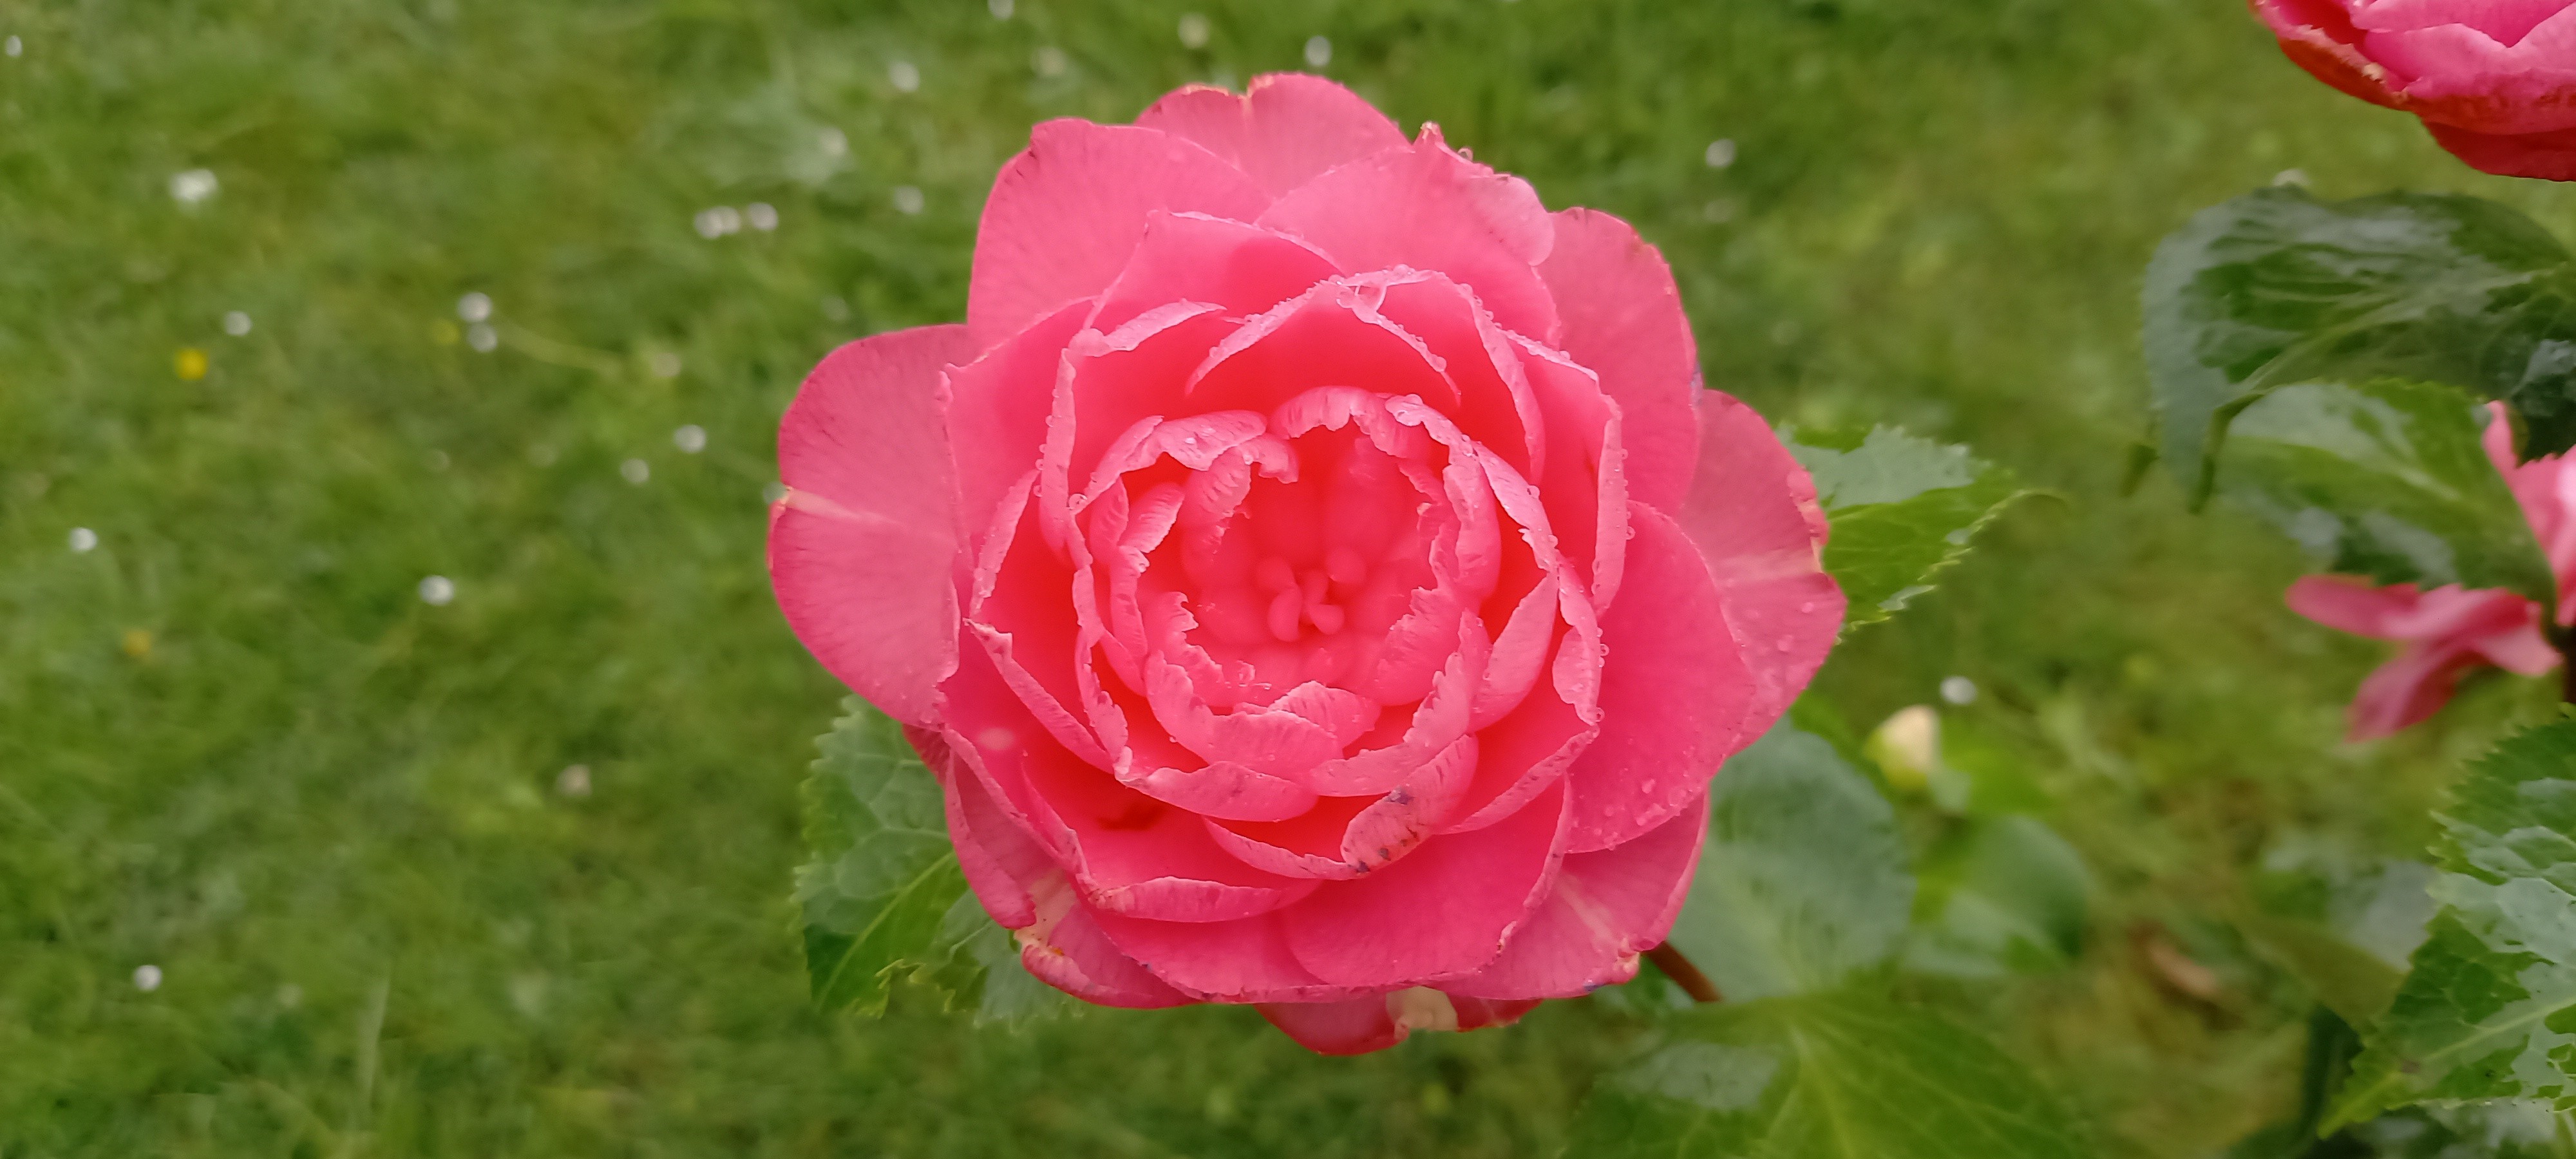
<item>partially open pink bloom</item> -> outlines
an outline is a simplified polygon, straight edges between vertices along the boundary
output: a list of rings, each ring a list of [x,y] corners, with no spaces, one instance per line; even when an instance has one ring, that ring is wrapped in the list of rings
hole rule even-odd
[[[788,621],[827,668],[897,719],[946,787],[950,830],[971,886],[1041,980],[1106,1006],[1252,1003],[1301,1043],[1331,1054],[1380,1049],[1415,1029],[1503,1024],[1540,1001],[1628,979],[1675,919],[1701,846],[1708,778],[1782,715],[1836,638],[1844,599],[1818,562],[1826,527],[1809,478],[1751,409],[1699,386],[1696,354],[1669,270],[1625,223],[1586,209],[1547,213],[1528,184],[1471,161],[1427,125],[1416,140],[1341,86],[1309,76],[1260,77],[1246,96],[1196,85],[1170,94],[1129,127],[1053,120],[1000,172],[981,222],[965,323],[878,335],[835,351],[810,376],[783,422],[769,567]]]
[[[2290,609],[2325,626],[2359,635],[2403,643],[2400,653],[2366,678],[2350,708],[2348,739],[2356,741],[2388,735],[2428,718],[2448,700],[2459,678],[2475,668],[2494,667],[2528,676],[2549,672],[2561,659],[2542,631],[2542,607],[2525,597],[2504,589],[2466,589],[2454,584],[2422,592],[2412,583],[2377,587],[2354,577],[2312,576],[2297,581],[2286,594]],[[2576,620],[2576,517],[2576,473],[2565,456],[2551,456],[2518,465],[2502,404],[2492,404],[2483,439],[2486,451],[2511,488],[2552,569],[2558,594],[2557,622],[2564,627]]]
[[[2576,0],[2252,0],[2254,9],[2278,37],[2287,55],[2316,76],[2350,95],[2418,115],[2442,146],[2484,173],[2576,181]]]

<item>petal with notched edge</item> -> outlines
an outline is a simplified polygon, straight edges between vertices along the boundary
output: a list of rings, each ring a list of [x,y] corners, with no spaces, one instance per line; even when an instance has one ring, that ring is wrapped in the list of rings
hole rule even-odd
[[[955,472],[945,439],[942,367],[972,357],[964,327],[942,325],[880,335],[844,346],[815,368],[788,409],[779,436],[780,472],[788,493],[772,509],[768,556],[774,590],[789,624],[827,669],[856,692],[899,720],[919,724],[931,718],[935,685],[954,667],[958,607],[949,572],[956,551]]]

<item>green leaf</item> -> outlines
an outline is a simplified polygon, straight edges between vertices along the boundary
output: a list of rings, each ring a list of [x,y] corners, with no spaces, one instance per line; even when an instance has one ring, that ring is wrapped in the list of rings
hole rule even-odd
[[[2576,1122],[2544,1103],[2514,1100],[2447,1107],[2409,1107],[2342,1129],[2324,1144],[2297,1123],[2277,1123],[2229,1149],[2223,1159],[2576,1159]]]
[[[1939,444],[1882,426],[1865,433],[1799,431],[1785,436],[1789,450],[1812,474],[1832,528],[1822,560],[1849,600],[1845,629],[1883,620],[1931,587],[1935,573],[1963,557],[1974,534],[2024,491],[2010,471],[1972,456],[1966,447]]]
[[[2240,414],[2218,467],[2219,491],[2267,519],[2304,547],[2324,571],[2368,576],[2380,582],[2512,589],[2546,604],[2554,597],[2554,580],[2510,488],[2486,455],[2479,436],[2486,417],[2450,387],[2381,379],[2361,385],[2319,383],[2282,387]]]
[[[1923,889],[1916,902],[1917,923],[1903,961],[1910,971],[1965,978],[1988,978],[2053,971],[2069,964],[2080,950],[2092,880],[2078,852],[2044,823],[2029,816],[2004,816],[1970,824],[1929,852],[1918,869]]]
[[[973,904],[945,829],[941,788],[902,736],[900,725],[854,697],[844,704],[848,712],[818,743],[821,754],[805,787],[805,835],[809,860],[798,872],[796,898],[802,912],[803,936],[812,995],[819,1006],[875,1014],[883,1012],[891,983],[911,969],[929,965],[942,924],[957,903]]]
[[[2441,905],[2389,1011],[2365,1033],[2366,1049],[2336,1105],[2333,1123],[2358,1122],[2390,1107],[2420,1101],[2528,1097],[2576,1108],[2576,1103],[2576,901],[2576,749],[2576,720],[2564,720],[2517,735],[2474,764],[2441,820],[2445,832],[2437,852],[2446,872],[2431,889]]]
[[[2258,907],[2238,916],[2235,924],[2258,953],[2304,982],[2323,1004],[2352,1026],[2370,1026],[2386,1011],[2400,987],[2409,953],[2422,943],[2435,906],[2427,888],[2436,873],[2430,865],[2404,860],[2376,860],[2359,866],[2349,857],[2318,856],[2291,847],[2266,855],[2266,872],[2256,880]]]
[[[1819,995],[1699,1008],[1672,1017],[1641,1059],[1600,1081],[1578,1115],[1566,1155],[1593,1159],[2068,1159],[2092,1155],[2067,1112],[2023,1069],[1986,1040],[1935,1014],[1850,994]]]
[[[2309,382],[2357,384],[2393,377],[2447,384],[2479,399],[2505,399],[2520,419],[2526,459],[2576,446],[2576,270],[2567,251],[2542,228],[2511,209],[2470,197],[2393,194],[2327,204],[2294,187],[2252,193],[2203,212],[2161,244],[2146,274],[2144,340],[2159,418],[2163,456],[2197,503],[2212,490],[2215,457],[2238,413],[2274,389]]]
[[[1873,785],[1822,739],[1784,724],[1732,759],[1711,785],[1712,818],[1704,855],[1670,940],[1731,1002],[1829,989],[1890,959],[1905,929],[1914,887],[1891,807]]]

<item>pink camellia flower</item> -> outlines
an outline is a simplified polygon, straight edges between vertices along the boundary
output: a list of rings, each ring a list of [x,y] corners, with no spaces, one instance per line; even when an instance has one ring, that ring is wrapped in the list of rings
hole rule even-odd
[[[1131,126],[1049,121],[999,174],[981,221],[965,323],[883,334],[836,350],[810,375],[783,422],[769,567],[788,622],[827,668],[898,720],[946,788],[950,831],[970,885],[1039,978],[1086,1001],[1124,1007],[1251,1002],[1296,1040],[1328,1054],[1378,1050],[1413,1030],[1508,1023],[1538,1001],[1628,979],[1675,918],[1700,849],[1711,774],[1782,715],[1836,639],[1844,598],[1818,564],[1825,527],[1810,479],[1751,409],[1699,386],[1695,348],[1667,266],[1624,222],[1583,208],[1549,214],[1526,183],[1473,162],[1426,125],[1417,141],[1343,87],[1309,76],[1260,77],[1245,96],[1197,85],[1169,94]]]
[[[2353,577],[2313,576],[2298,580],[2286,593],[2290,609],[2329,628],[2404,644],[2397,655],[2366,678],[2350,708],[2348,739],[2356,741],[2386,736],[2428,718],[2448,700],[2460,676],[2488,665],[2527,676],[2546,673],[2559,664],[2560,654],[2541,631],[2542,609],[2537,603],[2505,589],[2466,589],[2454,584],[2422,592],[2412,583],[2376,587]],[[2492,404],[2483,439],[2489,458],[2506,479],[2553,572],[2558,595],[2557,623],[2576,624],[2576,471],[2565,456],[2550,456],[2518,465],[2502,403]]]
[[[2443,147],[2484,173],[2565,181],[2576,180],[2576,0],[2252,0],[2254,9],[2275,33],[2288,56],[2317,77],[2350,95],[2418,115]]]

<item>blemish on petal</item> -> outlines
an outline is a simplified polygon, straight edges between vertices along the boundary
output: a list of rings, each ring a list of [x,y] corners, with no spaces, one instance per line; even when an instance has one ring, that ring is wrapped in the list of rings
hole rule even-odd
[[[1016,744],[1016,734],[1008,728],[995,726],[979,731],[976,737],[977,745],[989,751],[1006,751]]]

